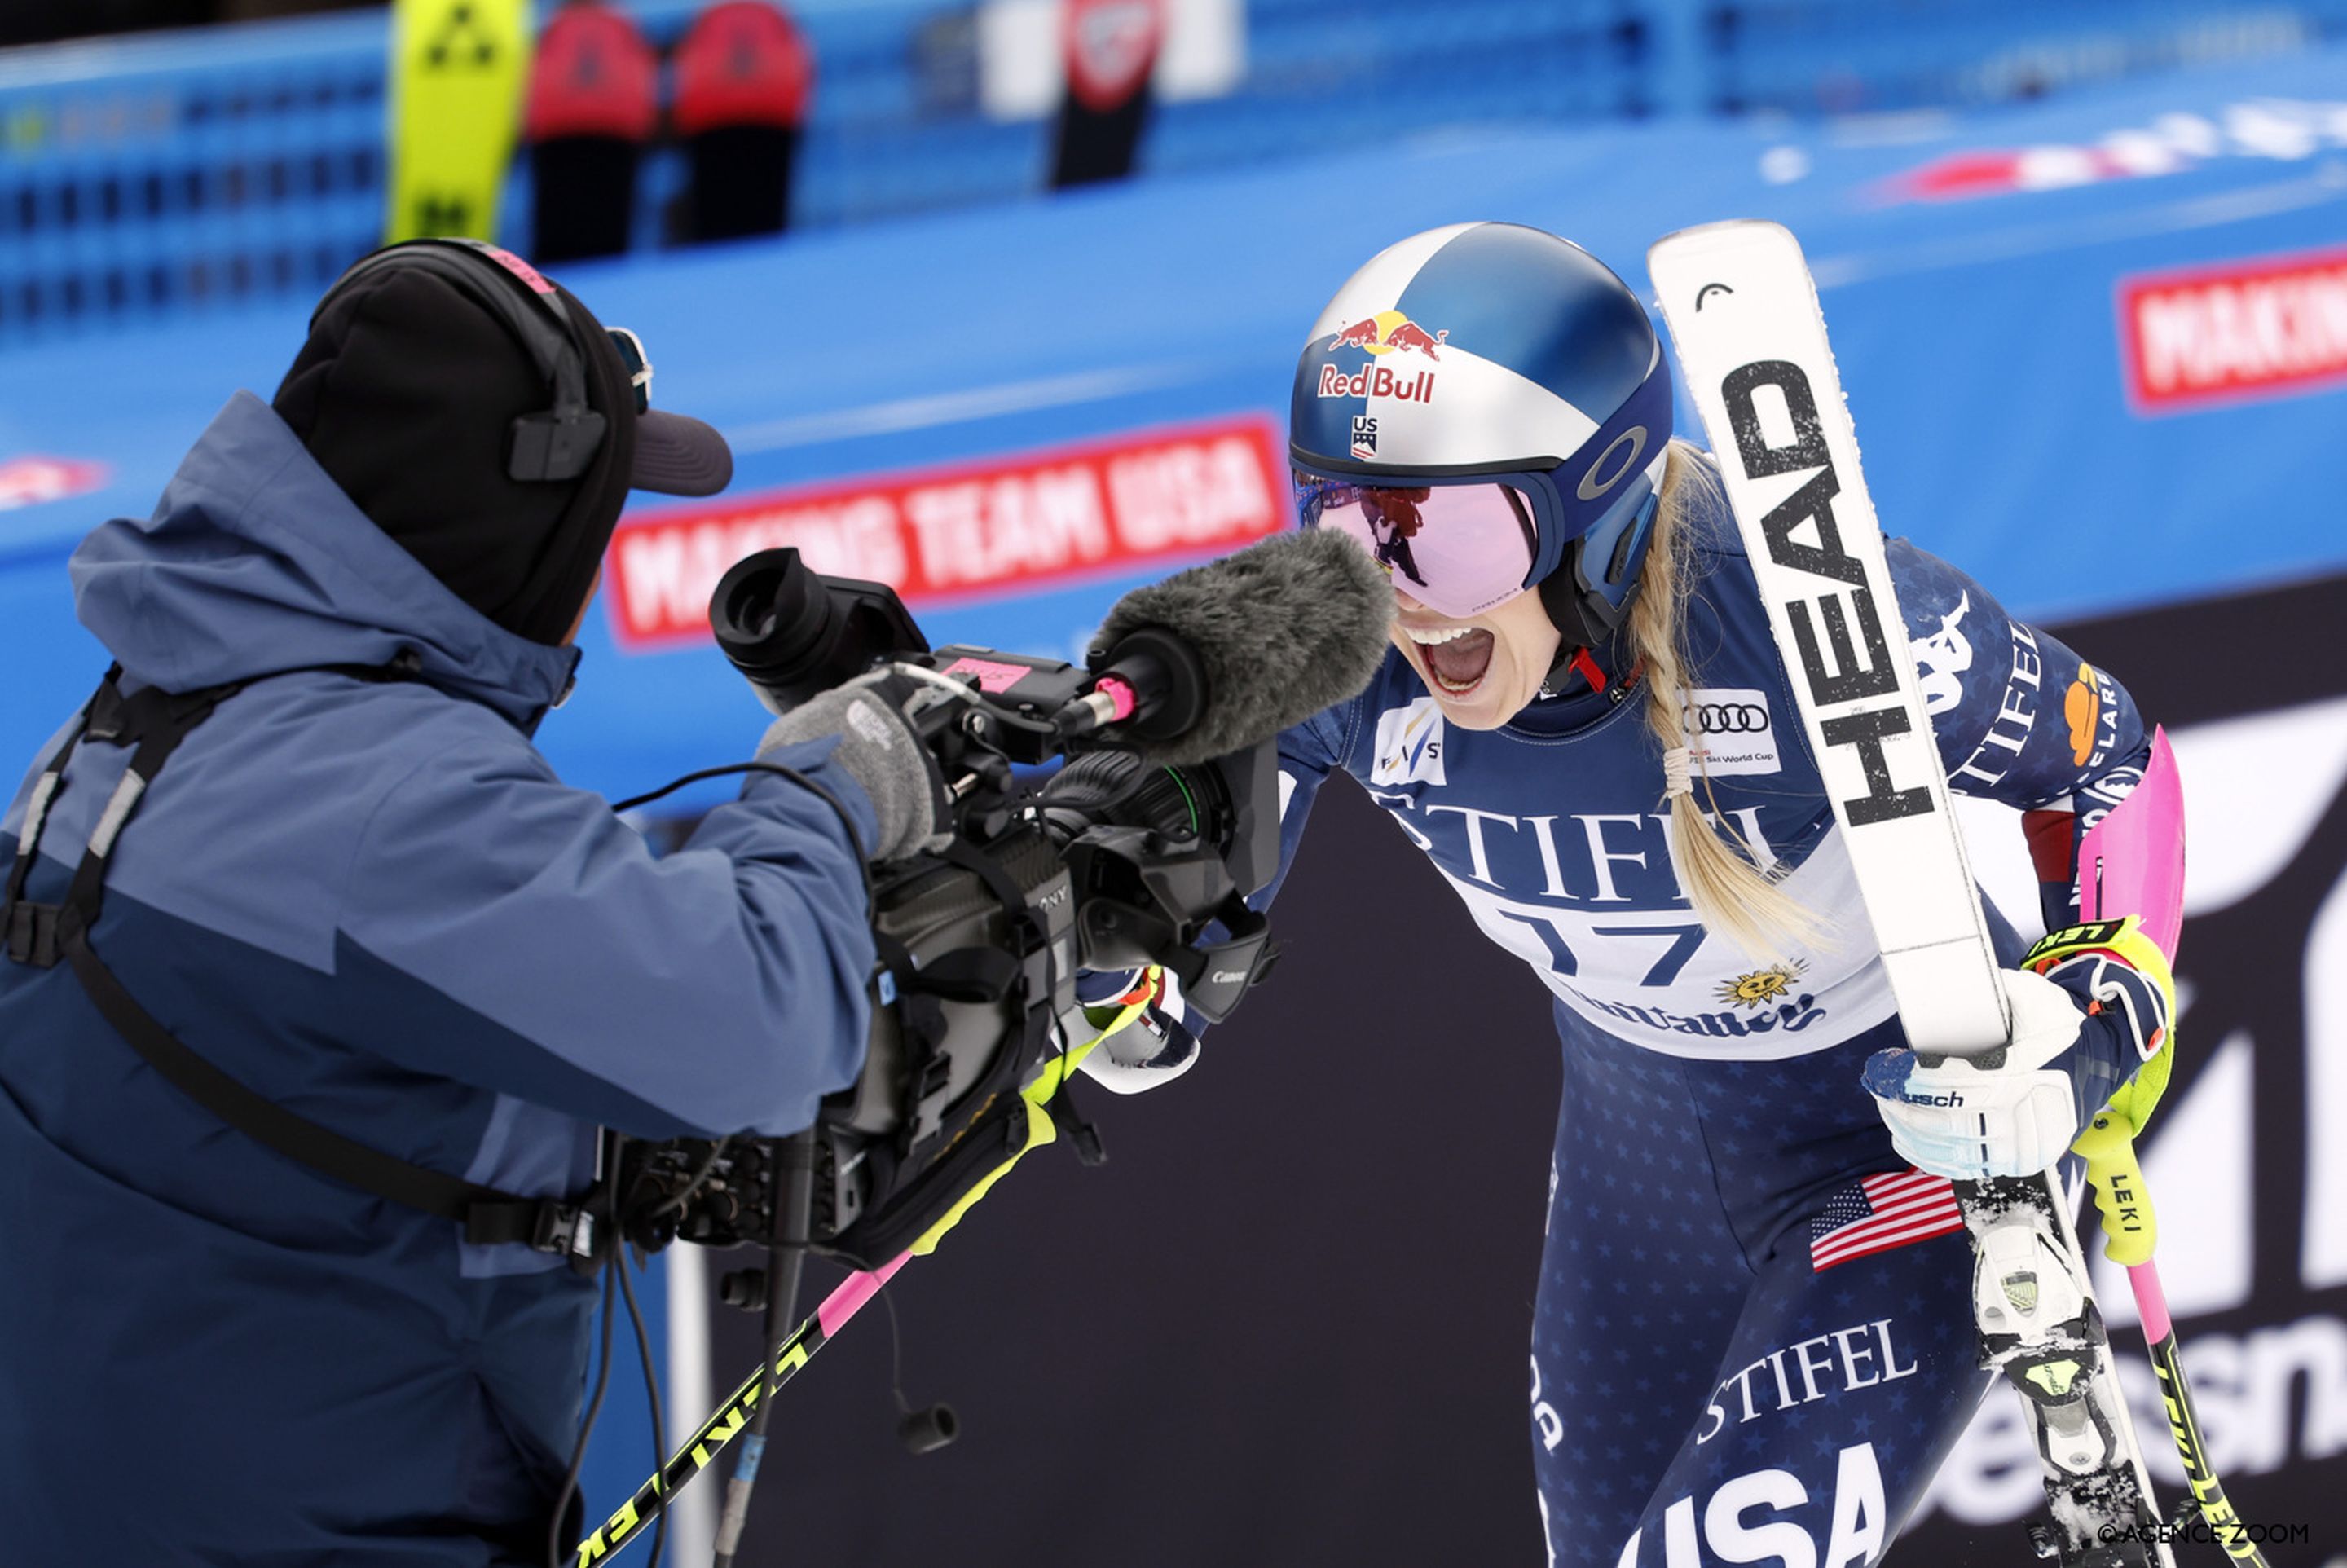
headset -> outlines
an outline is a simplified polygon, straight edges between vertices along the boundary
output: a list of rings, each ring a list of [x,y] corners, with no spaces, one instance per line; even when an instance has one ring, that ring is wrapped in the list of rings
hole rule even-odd
[[[553,284],[518,256],[482,241],[447,238],[418,240],[387,247],[361,259],[343,273],[313,312],[312,327],[338,297],[356,282],[393,269],[418,269],[442,278],[499,320],[533,359],[552,390],[552,407],[515,418],[507,466],[509,477],[521,482],[566,482],[584,475],[607,435],[607,417],[588,406],[586,368],[573,314]]]

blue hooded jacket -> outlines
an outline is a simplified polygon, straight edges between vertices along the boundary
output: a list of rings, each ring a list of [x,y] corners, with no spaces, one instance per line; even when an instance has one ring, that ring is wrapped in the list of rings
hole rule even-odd
[[[180,691],[272,674],[227,700],[175,753],[114,846],[92,947],[147,1009],[202,1058],[295,1113],[402,1159],[524,1195],[573,1194],[589,1184],[597,1123],[644,1137],[797,1130],[861,1065],[873,959],[856,847],[833,808],[796,782],[762,774],[661,860],[595,795],[560,784],[528,737],[568,686],[578,652],[518,639],[469,608],[354,507],[268,405],[240,393],[190,453],[150,519],[104,524],[73,558],[78,615],[138,683]],[[542,1562],[548,1512],[574,1437],[595,1284],[527,1246],[469,1246],[455,1225],[323,1177],[221,1122],[161,1080],[97,1013],[68,966],[0,965],[0,1516],[9,1519],[10,1561],[31,1564],[471,1565]],[[124,748],[85,741],[50,813],[27,897],[56,900],[128,758]],[[870,803],[819,742],[781,756],[840,797],[865,844],[876,831]],[[371,683],[314,666],[387,664],[407,650],[420,679]],[[31,784],[64,732],[37,758],[4,825],[13,847]]]

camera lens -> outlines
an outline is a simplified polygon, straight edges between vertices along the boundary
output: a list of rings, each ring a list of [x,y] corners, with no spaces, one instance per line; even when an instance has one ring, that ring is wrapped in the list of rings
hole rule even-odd
[[[737,563],[721,580],[712,599],[712,628],[724,654],[743,674],[763,686],[784,688],[806,676],[810,659],[818,659],[828,640],[830,611],[819,578],[803,564],[794,548],[762,551]]]
[[[1173,838],[1194,838],[1212,832],[1225,804],[1219,776],[1206,769],[1180,769],[1143,764],[1135,753],[1121,750],[1102,750],[1073,758],[1051,778],[1040,794],[1047,822],[1070,837],[1092,825],[1141,827]]]
[[[747,579],[740,585],[727,608],[727,619],[751,638],[764,639],[772,632],[776,618],[773,581],[762,575]]]
[[[718,582],[710,603],[711,627],[722,651],[777,713],[863,672],[881,660],[927,652],[929,645],[890,587],[882,583],[825,576],[805,564],[794,548],[760,551],[735,564]]]

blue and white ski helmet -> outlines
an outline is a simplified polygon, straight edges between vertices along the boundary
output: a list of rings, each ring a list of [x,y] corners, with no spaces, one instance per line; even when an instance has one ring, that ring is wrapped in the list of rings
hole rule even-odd
[[[1549,611],[1569,641],[1586,646],[1613,634],[1633,601],[1656,507],[1672,424],[1672,389],[1658,338],[1638,297],[1610,270],[1573,242],[1522,225],[1475,221],[1430,230],[1390,245],[1352,275],[1321,313],[1301,354],[1292,391],[1290,453],[1300,480],[1403,487],[1504,482],[1529,499],[1536,535],[1526,586],[1540,585]]]

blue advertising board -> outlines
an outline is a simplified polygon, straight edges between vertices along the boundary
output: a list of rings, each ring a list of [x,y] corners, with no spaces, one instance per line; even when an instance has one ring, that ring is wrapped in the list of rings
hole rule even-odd
[[[1962,563],[2018,610],[2039,616],[2103,611],[2313,572],[2347,558],[2329,502],[2347,363],[2338,309],[2347,256],[2347,54],[2335,51],[2131,84],[2028,108],[1794,130],[1731,123],[1460,133],[1239,174],[1165,178],[1053,200],[570,269],[565,279],[605,320],[639,328],[657,362],[656,399],[718,424],[740,458],[729,507],[799,488],[991,461],[1207,419],[1282,419],[1290,366],[1320,302],[1372,251],[1407,232],[1471,218],[1519,220],[1574,237],[1642,288],[1644,246],[1669,229],[1739,214],[1787,222],[1812,258],[1885,526]],[[0,434],[0,736],[23,753],[82,697],[103,660],[74,625],[63,562],[78,537],[108,514],[145,512],[184,449],[234,388],[270,392],[302,338],[302,312],[262,306],[199,323],[12,354]],[[759,714],[708,643],[671,638],[641,646],[602,611],[589,618],[579,699],[541,737],[569,777],[617,794],[740,753]],[[1068,654],[1122,589],[1167,569],[1164,553],[1128,569],[1022,576],[912,606],[932,638]]]

